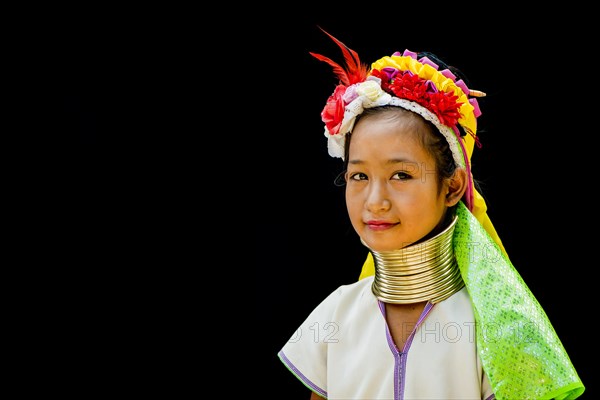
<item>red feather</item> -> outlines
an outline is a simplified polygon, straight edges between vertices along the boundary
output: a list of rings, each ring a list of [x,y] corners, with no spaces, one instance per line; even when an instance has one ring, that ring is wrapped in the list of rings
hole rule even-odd
[[[314,57],[328,64],[333,67],[334,72],[343,84],[347,86],[355,83],[364,81],[368,73],[369,67],[361,62],[358,54],[336,38],[321,28],[320,29],[327,35],[339,46],[343,54],[346,66],[344,67],[327,57],[314,53],[308,52]]]
[[[310,52],[308,53],[321,61],[328,63],[333,69],[336,75],[340,80],[343,85],[348,86],[349,84],[349,78],[345,69],[337,63],[327,57],[314,53]]]

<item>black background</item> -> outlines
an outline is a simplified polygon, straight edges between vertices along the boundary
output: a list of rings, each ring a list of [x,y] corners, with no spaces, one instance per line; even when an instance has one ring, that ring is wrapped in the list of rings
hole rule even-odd
[[[77,144],[72,169],[81,188],[80,216],[90,225],[105,227],[111,220],[111,240],[89,240],[81,248],[93,248],[94,260],[102,259],[116,247],[129,252],[128,263],[170,266],[159,274],[154,267],[144,272],[152,282],[163,282],[161,301],[172,291],[188,318],[207,311],[199,298],[217,298],[222,304],[218,313],[231,329],[235,346],[216,340],[221,358],[228,360],[221,374],[252,376],[252,382],[242,390],[284,399],[306,399],[310,394],[277,358],[277,352],[312,309],[337,286],[357,280],[366,253],[347,220],[342,189],[332,182],[341,169],[341,161],[328,156],[319,113],[337,83],[330,67],[308,55],[310,50],[342,62],[340,49],[319,29],[319,25],[356,51],[366,63],[404,49],[433,52],[460,68],[470,80],[469,86],[489,94],[480,101],[479,137],[482,144],[472,158],[473,172],[487,201],[488,212],[517,270],[546,311],[587,388],[584,397],[593,397],[590,350],[595,332],[591,303],[594,246],[585,226],[592,224],[596,207],[588,193],[595,185],[589,154],[595,123],[584,94],[594,73],[585,48],[586,26],[580,18],[555,9],[551,17],[511,12],[492,6],[486,13],[441,12],[397,6],[364,10],[331,11],[315,6],[266,9],[255,5],[217,14],[184,10],[143,9],[121,13],[87,11],[63,23],[55,22],[53,34],[39,37],[51,86],[46,104],[51,111],[50,125]],[[177,327],[189,327],[164,310],[157,311],[157,291],[138,287],[147,296],[145,305]],[[222,292],[222,279],[241,289],[242,298]],[[152,314],[140,301],[141,315]]]

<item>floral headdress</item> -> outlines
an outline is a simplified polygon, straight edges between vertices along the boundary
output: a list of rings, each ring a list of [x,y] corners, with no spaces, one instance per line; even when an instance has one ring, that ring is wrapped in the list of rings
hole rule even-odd
[[[417,60],[417,53],[407,50],[402,53],[396,52],[390,56],[383,57],[372,64],[370,69],[360,61],[358,54],[330,34],[324,31],[342,49],[346,65],[344,67],[327,57],[311,52],[312,56],[331,65],[340,81],[320,114],[325,125],[325,135],[328,140],[328,152],[333,157],[344,158],[345,141],[346,135],[352,131],[357,116],[367,108],[388,105],[401,107],[417,113],[435,125],[448,142],[455,162],[459,166],[467,169],[469,183],[466,195],[467,208],[472,209],[473,191],[470,169],[470,160],[474,145],[478,142],[476,136],[477,124],[476,120],[481,114],[476,97],[486,96],[483,92],[471,90],[448,69],[438,70],[439,66],[425,56]],[[459,124],[465,134],[460,134]]]

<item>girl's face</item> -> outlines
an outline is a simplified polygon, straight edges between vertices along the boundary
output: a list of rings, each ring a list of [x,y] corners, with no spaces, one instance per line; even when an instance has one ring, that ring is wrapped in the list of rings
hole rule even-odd
[[[448,183],[444,183],[439,191],[434,159],[427,152],[415,134],[410,131],[415,129],[415,123],[404,123],[402,119],[383,118],[377,115],[361,118],[354,127],[348,154],[348,167],[346,177],[346,203],[352,225],[365,244],[371,249],[378,252],[397,250],[422,239],[442,223],[447,206]],[[425,129],[421,122],[418,129]]]

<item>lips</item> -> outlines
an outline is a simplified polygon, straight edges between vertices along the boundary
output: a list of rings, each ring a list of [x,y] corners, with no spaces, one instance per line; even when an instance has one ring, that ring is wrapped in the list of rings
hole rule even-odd
[[[392,223],[383,221],[368,221],[366,224],[368,228],[374,231],[383,231],[392,228],[397,225],[396,223]]]

